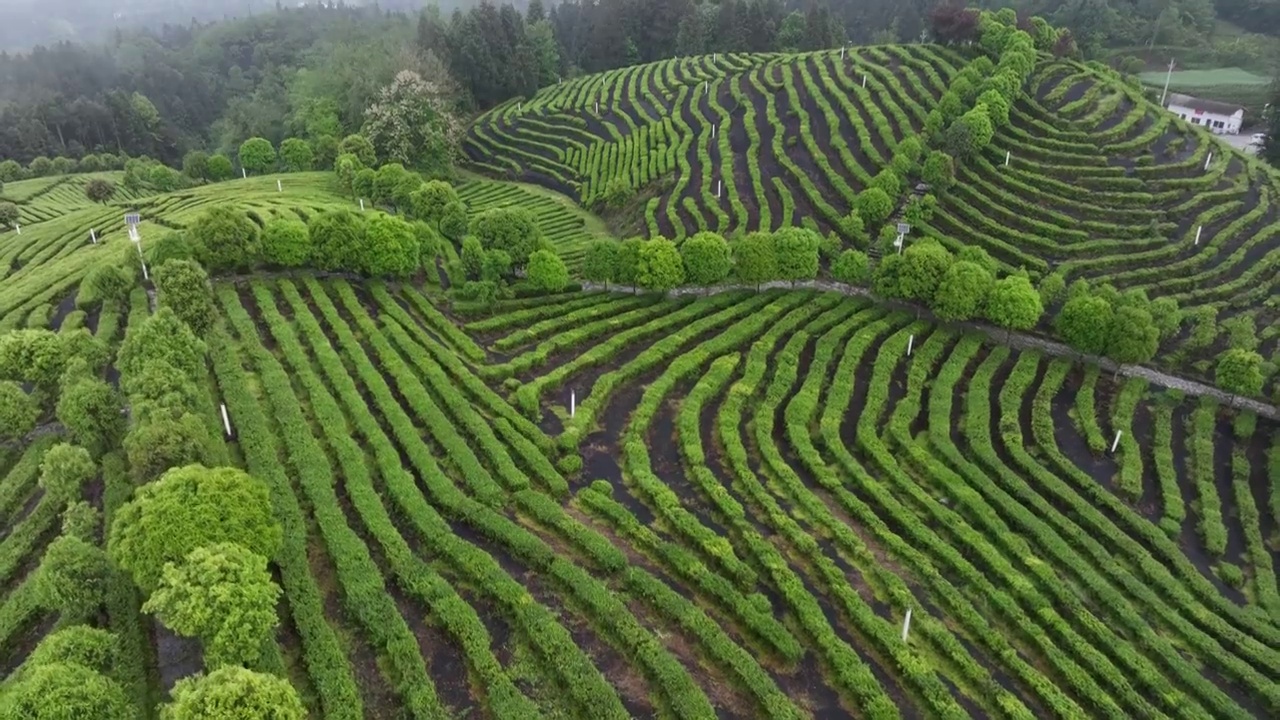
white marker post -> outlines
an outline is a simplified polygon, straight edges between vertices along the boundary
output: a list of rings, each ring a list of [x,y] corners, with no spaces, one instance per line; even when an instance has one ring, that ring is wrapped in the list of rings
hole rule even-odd
[[[714,139],[716,136],[717,128],[716,124],[712,126],[712,130],[711,137]]]
[[[1204,167],[1204,171],[1208,171],[1211,162],[1213,157],[1213,153],[1209,152],[1206,159]]]
[[[709,81],[704,81],[704,93],[709,93]]]
[[[1009,165],[1011,157],[1011,152],[1007,150],[1004,165],[1007,166]]]
[[[242,179],[247,179],[247,170],[244,168],[242,168]]]
[[[721,197],[722,187],[722,181],[718,180],[717,183],[717,188],[716,197],[719,198]]]
[[[912,354],[914,341],[914,336],[913,334],[909,336],[909,340],[907,348],[907,355],[908,357]]]
[[[92,227],[90,231],[91,235],[91,242],[96,245],[97,243],[95,230]]]
[[[17,235],[21,236],[21,229],[20,224],[15,223],[13,226]]]
[[[862,79],[862,87],[865,88],[867,80],[867,76],[864,72]]]
[[[1200,241],[1203,228],[1201,224],[1197,229],[1197,232],[1195,237],[1194,244],[1198,246],[1199,241]]]
[[[518,102],[518,112],[522,113],[522,102]]]
[[[842,46],[841,51],[841,57],[840,55],[842,62],[845,58],[845,57],[847,46]]]
[[[364,200],[362,197],[359,201],[360,206],[360,210],[363,212],[365,209],[365,205]]]
[[[905,643],[908,639],[912,611],[909,607],[905,616],[902,632],[902,641]]]
[[[278,192],[282,192],[282,181],[278,179],[277,184]]]
[[[1122,430],[1117,430],[1115,438],[1111,447],[1111,453],[1114,454],[1115,453],[1121,438],[1122,434]]]
[[[227,409],[224,402],[221,406],[221,413],[224,424],[225,432],[227,437],[231,438],[232,432]]]
[[[571,403],[570,412],[571,418],[575,417],[576,413],[576,391],[571,390]]]
[[[600,111],[599,110],[599,102],[597,99],[595,102],[595,114],[599,115]]]

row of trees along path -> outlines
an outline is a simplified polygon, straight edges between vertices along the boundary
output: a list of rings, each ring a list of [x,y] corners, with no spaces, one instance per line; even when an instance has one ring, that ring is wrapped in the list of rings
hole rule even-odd
[[[1008,330],[977,322],[946,322],[939,319],[923,306],[875,297],[868,289],[832,281],[810,280],[797,282],[773,281],[759,285],[731,284],[708,286],[683,286],[668,291],[669,296],[697,295],[704,296],[739,290],[783,288],[812,289],[873,298],[887,306],[910,312],[943,325],[983,334],[995,341],[1018,349],[1039,351],[1051,355],[1083,360],[1119,375],[1142,378],[1153,384],[1182,392],[1188,395],[1208,397],[1271,419],[1280,420],[1280,407],[1257,400],[1233,395],[1201,382],[1166,373],[1144,365],[1120,364],[1108,358],[1084,354],[1064,344],[1039,335]],[[583,290],[609,290],[621,292],[616,284],[612,287],[590,282],[582,284]]]

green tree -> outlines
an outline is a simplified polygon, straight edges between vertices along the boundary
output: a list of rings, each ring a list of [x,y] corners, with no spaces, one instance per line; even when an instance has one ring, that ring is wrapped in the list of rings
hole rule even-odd
[[[97,542],[100,529],[102,525],[102,515],[97,509],[83,500],[78,500],[69,504],[63,512],[61,528],[63,535],[78,538],[87,542]]]
[[[949,251],[935,240],[927,238],[913,243],[903,251],[902,256],[904,260],[900,272],[899,281],[900,297],[923,302],[932,306],[936,294],[943,278],[952,266],[953,259]]]
[[[640,249],[644,241],[639,238],[629,238],[620,242],[615,279],[618,284],[630,286],[634,289],[638,284],[638,277],[640,261]]]
[[[333,135],[322,135],[312,139],[310,143],[313,156],[313,164],[315,168],[326,169],[334,167],[334,163],[339,154],[339,141]]]
[[[367,169],[354,154],[347,153],[338,155],[334,162],[334,169],[340,186],[344,191],[357,195],[355,179],[361,171]]]
[[[43,638],[24,663],[24,668],[28,669],[51,664],[75,664],[101,673],[114,671],[118,650],[118,638],[108,631],[79,623],[56,630]]]
[[[34,429],[40,412],[37,402],[23,390],[19,384],[9,381],[0,381],[0,441],[18,440],[24,437]]]
[[[255,137],[242,142],[238,152],[238,157],[241,167],[251,172],[260,173],[273,168],[276,162],[276,150],[269,140],[259,137]]]
[[[65,443],[60,443],[50,448],[42,458],[39,485],[45,492],[46,497],[56,499],[59,505],[63,505],[78,498],[85,484],[97,475],[97,469],[90,454],[85,448]]]
[[[108,302],[117,302],[124,299],[133,284],[133,280],[129,273],[119,266],[110,264],[96,265],[84,279],[92,297],[98,304]]]
[[[377,171],[371,168],[361,168],[355,172],[352,182],[352,187],[353,191],[358,198],[366,198],[375,204],[377,201],[377,193],[375,189],[376,182],[378,175]]]
[[[871,278],[871,272],[869,259],[866,253],[851,249],[842,252],[832,267],[832,275],[837,281],[856,286],[865,286]]]
[[[561,292],[569,285],[570,279],[569,272],[563,260],[552,250],[536,250],[530,255],[526,271],[527,280],[533,287],[541,291],[550,293]]]
[[[1263,358],[1258,352],[1237,348],[1227,348],[1218,358],[1215,374],[1215,382],[1220,389],[1234,396],[1256,397],[1261,395],[1264,383],[1264,377],[1262,371]]]
[[[87,618],[93,615],[104,600],[110,573],[106,554],[98,547],[79,538],[67,536],[61,536],[52,542],[47,549],[35,578],[37,596],[42,607],[63,613],[71,618]]]
[[[172,260],[180,260],[195,261],[205,253],[204,248],[195,241],[191,240],[184,231],[170,231],[163,234],[145,250],[147,260],[153,271],[163,264]]]
[[[23,174],[23,169],[20,164],[11,159],[0,162],[0,182],[11,182],[21,179]]]
[[[410,224],[397,217],[379,214],[368,221],[365,227],[365,249],[362,254],[364,271],[370,276],[403,278],[412,274],[419,266],[420,256],[417,239]]]
[[[160,709],[160,720],[246,720],[264,718],[272,720],[301,720],[306,717],[306,712],[296,692],[286,679],[273,675],[255,672],[236,666],[224,666],[206,675],[198,675],[180,680],[171,693],[173,701]]]
[[[443,180],[433,180],[422,184],[419,188],[412,193],[410,204],[414,218],[427,222],[437,229],[441,230],[441,222],[450,203],[458,202],[459,198],[453,186]]]
[[[893,199],[882,189],[877,187],[871,187],[857,194],[854,203],[855,208],[865,225],[879,225],[889,218],[893,211],[894,205]]]
[[[1114,309],[1108,332],[1107,355],[1121,364],[1141,363],[1148,361],[1156,355],[1159,343],[1159,333],[1149,312],[1141,308],[1130,306],[1121,306]]]
[[[160,266],[154,273],[158,306],[172,309],[176,316],[189,326],[198,337],[203,337],[210,329],[216,313],[212,289],[207,274],[199,264],[188,260],[172,260]]]
[[[894,198],[901,194],[904,182],[903,178],[891,168],[885,168],[875,175],[870,182],[869,187],[874,188],[878,188],[885,192],[890,198]]]
[[[1171,338],[1176,335],[1181,326],[1183,318],[1183,312],[1179,307],[1176,299],[1168,296],[1164,296],[1152,301],[1148,307],[1162,340]]]
[[[100,369],[106,364],[108,352],[103,342],[90,335],[84,327],[73,331],[56,332],[43,328],[36,328],[11,331],[0,335],[0,379],[32,384],[43,390],[55,390],[68,364],[76,358],[83,359],[91,370]]]
[[[664,293],[682,284],[685,279],[684,265],[678,249],[672,241],[660,237],[648,240],[642,243],[639,249],[639,262],[637,266],[637,284],[649,290]]]
[[[617,279],[619,261],[621,250],[621,244],[617,241],[605,238],[600,238],[593,241],[586,251],[583,261],[582,272],[584,278],[590,282],[603,283],[607,289],[609,283]]]
[[[180,635],[200,638],[204,647],[206,667],[216,668],[225,665],[252,665],[257,661],[264,640],[269,637],[277,621],[275,606],[281,591],[267,571],[267,559],[235,543],[219,543],[194,549],[178,564],[166,563],[158,587],[142,607],[143,612],[155,614],[165,625]]]
[[[466,204],[460,201],[452,201],[445,205],[439,224],[439,231],[442,236],[452,241],[458,241],[467,231],[470,221]]]
[[[206,346],[194,333],[170,308],[162,307],[140,324],[129,326],[117,356],[116,367],[120,371],[125,392],[130,393],[129,379],[141,375],[146,365],[156,360],[164,360],[182,373],[185,378],[204,377]]]
[[[729,244],[721,234],[707,231],[701,231],[684,241],[679,250],[683,260],[686,279],[690,284],[704,286],[722,282],[728,275],[732,267],[732,258]]]
[[[210,157],[208,153],[198,150],[192,150],[185,155],[182,162],[182,173],[193,180],[206,180],[210,179],[209,165]]]
[[[211,182],[219,182],[227,180],[233,177],[234,169],[232,162],[226,155],[220,154],[214,154],[209,157],[207,164],[207,172],[206,179]]]
[[[470,235],[463,238],[460,255],[460,260],[464,275],[469,280],[479,280],[482,276],[486,253],[478,238]]]
[[[1044,311],[1044,307],[1040,295],[1032,286],[1028,278],[1020,276],[1008,276],[995,283],[988,298],[986,306],[986,317],[996,325],[1011,332],[1029,330],[1037,324]]]
[[[53,173],[53,163],[48,157],[42,156],[38,156],[29,163],[28,169],[32,177],[44,177]]]
[[[91,201],[97,203],[104,203],[109,200],[114,196],[116,189],[114,184],[102,178],[95,178],[88,181],[85,186],[85,196]]]
[[[363,135],[353,134],[344,138],[339,145],[339,154],[353,154],[359,161],[363,167],[374,167],[378,161],[373,144]]]
[[[527,263],[531,253],[541,247],[543,236],[535,216],[528,208],[501,207],[487,210],[478,214],[470,220],[470,234],[476,236],[486,250],[499,249],[509,253],[515,266],[522,267]]]
[[[302,172],[311,170],[315,161],[314,153],[309,143],[299,138],[287,138],[280,145],[280,159],[287,172]]]
[[[383,88],[366,111],[362,131],[381,158],[436,174],[446,173],[452,163],[455,119],[451,115],[449,104],[436,90],[437,86],[424,80],[418,73],[408,70],[401,70],[387,87]]]
[[[976,263],[961,260],[954,263],[945,273],[934,296],[932,308],[940,319],[948,321],[964,321],[978,316],[983,310],[994,286],[994,278],[987,269]]]
[[[353,271],[362,267],[362,255],[364,243],[364,222],[359,215],[344,209],[328,211],[312,217],[307,225],[312,247],[312,261],[316,268],[323,271]]]
[[[773,236],[768,232],[756,231],[748,234],[735,242],[732,247],[734,260],[734,266],[737,277],[741,282],[759,287],[763,283],[778,279],[778,259]]]
[[[875,269],[873,276],[873,289],[876,295],[887,298],[901,298],[905,297],[902,287],[902,277],[906,262],[904,256],[899,254],[890,254],[882,257]]]
[[[300,221],[286,218],[274,218],[265,224],[262,234],[262,252],[264,261],[270,265],[289,268],[298,268],[307,265],[311,257],[311,238],[306,224]]]
[[[1101,355],[1107,350],[1110,340],[1109,334],[1114,313],[1111,304],[1102,298],[1091,295],[1084,294],[1069,298],[1060,310],[1054,321],[1055,329],[1067,344],[1085,354]]]
[[[822,239],[820,235],[812,230],[796,227],[785,227],[774,233],[773,242],[777,266],[777,278],[793,282],[815,278],[819,268],[819,249]]]
[[[17,206],[10,202],[0,202],[0,229],[10,229],[16,224],[20,218],[20,212]]]
[[[201,248],[204,255],[201,259],[210,272],[215,273],[248,269],[257,263],[261,256],[261,247],[258,227],[247,216],[243,210],[226,206],[217,206],[205,211],[192,222],[187,231],[189,238]]]
[[[281,527],[274,517],[270,494],[264,483],[235,468],[208,468],[198,464],[169,470],[156,481],[138,488],[133,499],[118,511],[110,528],[108,551],[115,564],[131,574],[136,584],[148,595],[158,586],[165,563],[179,563],[196,548],[223,542],[237,543],[250,551],[267,558],[274,557],[282,542]]]
[[[118,684],[92,669],[74,663],[51,663],[37,666],[27,672],[0,696],[0,716],[9,720],[77,720],[83,718],[98,720],[135,720],[138,712]]]
[[[208,433],[207,426],[201,418],[186,408],[173,407],[162,403],[137,409],[150,421],[138,423],[126,436],[123,443],[131,474],[138,483],[146,483],[160,476],[170,468],[180,467],[204,461]]]

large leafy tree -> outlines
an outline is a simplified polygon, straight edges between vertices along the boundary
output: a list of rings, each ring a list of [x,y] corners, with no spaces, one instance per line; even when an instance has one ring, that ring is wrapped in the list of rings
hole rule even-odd
[[[198,547],[224,542],[236,543],[257,554],[269,558],[274,556],[281,544],[282,531],[273,514],[269,491],[262,482],[237,469],[192,465],[169,470],[160,479],[139,488],[133,499],[117,512],[110,529],[108,552],[117,565],[131,574],[137,584],[148,594],[159,585],[165,563],[178,563]]]
[[[179,563],[166,563],[157,588],[143,606],[143,611],[155,614],[167,627],[182,635],[200,638],[204,645],[206,666],[216,668],[225,665],[251,665],[258,659],[264,639],[269,636],[277,621],[275,605],[281,591],[267,571],[267,559],[235,543],[220,543],[194,549]]]
[[[584,278],[588,281],[602,283],[607,287],[609,283],[617,279],[621,244],[617,241],[605,238],[601,238],[592,242],[588,247],[583,260],[582,273]]]
[[[75,664],[102,673],[113,671],[119,651],[118,639],[112,632],[86,625],[80,624],[68,626],[47,635],[32,652],[23,665],[28,669],[48,664],[63,663]]]
[[[199,264],[188,260],[172,260],[160,266],[154,274],[158,306],[169,308],[199,336],[203,337],[211,327],[215,313],[214,299],[208,276]]]
[[[1024,331],[1035,327],[1044,311],[1041,295],[1031,284],[1028,278],[1020,276],[1008,276],[994,283],[986,305],[986,317],[998,326],[1010,331]]]
[[[132,720],[137,717],[137,711],[118,684],[105,676],[82,665],[71,663],[49,663],[33,667],[0,696],[0,716],[10,720],[70,720],[91,717],[95,720]]]
[[[900,297],[932,304],[936,293],[944,277],[953,264],[953,259],[949,251],[939,243],[931,239],[925,239],[910,244],[902,253],[903,260],[898,281]]]
[[[1121,306],[1115,308],[1108,330],[1107,355],[1121,364],[1146,362],[1155,356],[1159,345],[1159,332],[1149,312],[1143,308],[1131,306]]]
[[[943,320],[954,321],[968,320],[978,316],[984,308],[993,289],[994,279],[989,271],[977,263],[966,261],[958,261],[953,264],[944,275],[935,294],[932,307],[936,315]]]
[[[426,80],[415,71],[406,70],[397,74],[392,83],[381,91],[365,113],[365,121],[362,131],[381,158],[433,173],[443,173],[451,166],[460,125],[450,111],[447,100],[436,83]]]
[[[103,380],[93,377],[80,379],[67,385],[60,394],[56,406],[56,416],[66,429],[72,441],[96,453],[104,452],[117,443],[124,429],[124,420],[121,414],[122,400],[119,391]]]
[[[22,438],[34,429],[40,412],[37,402],[16,382],[8,381],[0,381],[0,442]]]
[[[569,284],[570,278],[568,269],[562,259],[553,250],[536,250],[530,256],[526,272],[527,279],[532,286],[544,292],[559,292],[565,289]]]
[[[102,603],[105,596],[110,571],[106,555],[100,548],[76,537],[61,536],[49,545],[36,576],[36,593],[42,606],[51,610],[59,611],[73,618],[86,618],[93,614]]]
[[[280,159],[287,171],[292,172],[299,172],[311,170],[315,161],[315,155],[310,143],[300,138],[289,138],[282,142],[280,148]]]
[[[286,679],[274,675],[259,673],[236,666],[224,666],[208,674],[183,679],[176,684],[172,692],[172,703],[161,707],[160,720],[244,720],[263,718],[274,720],[301,720],[306,717],[306,712],[296,692]]]
[[[364,269],[369,276],[406,278],[419,267],[420,255],[417,238],[411,225],[397,217],[386,215],[377,215],[368,222],[365,228],[365,248],[362,254]]]
[[[704,231],[695,234],[684,242],[679,249],[683,259],[686,278],[688,282],[694,285],[711,285],[723,281],[728,275],[732,267],[731,251],[728,243],[723,236],[713,232]]]
[[[365,224],[358,214],[345,210],[332,210],[312,217],[307,225],[312,246],[312,261],[316,268],[325,271],[351,271],[362,267]]]
[[[117,356],[116,367],[120,370],[126,392],[132,392],[129,382],[135,377],[141,375],[146,365],[156,360],[164,360],[187,378],[200,377],[204,370],[205,345],[194,333],[170,308],[160,307],[156,313],[137,325],[129,328]]]
[[[1247,397],[1255,397],[1261,394],[1264,382],[1264,378],[1261,370],[1263,359],[1258,352],[1237,348],[1228,348],[1219,356],[1216,367],[1215,380],[1219,388],[1233,395],[1239,395]]]
[[[84,448],[66,443],[59,443],[48,450],[42,458],[39,484],[48,498],[56,500],[58,505],[63,505],[79,497],[82,487],[97,474],[97,469],[89,452]]]
[[[1106,351],[1110,343],[1110,333],[1114,312],[1111,304],[1102,298],[1087,294],[1082,294],[1071,298],[1063,305],[1054,321],[1055,328],[1059,334],[1070,346],[1083,353],[1099,355]]]
[[[240,146],[238,156],[242,168],[254,173],[261,173],[274,167],[276,160],[276,150],[270,141],[261,137],[253,137],[243,142]]]
[[[637,269],[637,282],[641,287],[658,292],[665,292],[682,284],[685,279],[684,265],[679,251],[673,242],[664,238],[654,238],[643,243],[639,250],[639,261]]]
[[[219,206],[208,209],[193,221],[187,230],[190,241],[197,244],[204,256],[200,258],[210,272],[217,273],[250,268],[260,260],[261,250],[259,229],[247,216],[242,209],[226,206]]]
[[[478,238],[485,250],[502,250],[508,253],[516,267],[522,267],[527,263],[531,253],[542,247],[544,241],[541,229],[533,213],[526,208],[502,207],[481,212],[471,219],[470,234]]]
[[[819,266],[819,250],[822,240],[819,234],[806,228],[791,227],[781,229],[774,234],[773,242],[777,263],[777,278],[793,282],[816,278]]]
[[[262,232],[262,251],[264,260],[267,264],[290,268],[304,267],[311,258],[311,238],[306,224],[300,221],[286,218],[276,218],[267,222]]]
[[[732,247],[735,273],[741,282],[758,286],[762,283],[778,279],[778,260],[773,236],[767,232],[756,231],[748,234],[734,243]]]
[[[411,207],[414,217],[430,224],[438,230],[441,230],[441,221],[445,214],[446,209],[450,204],[459,200],[458,194],[451,184],[442,180],[432,180],[423,184],[411,194]]]

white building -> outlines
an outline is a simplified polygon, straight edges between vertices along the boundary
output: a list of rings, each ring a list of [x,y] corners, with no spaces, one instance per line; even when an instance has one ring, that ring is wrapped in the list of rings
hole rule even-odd
[[[1171,92],[1168,97],[1168,110],[1188,121],[1205,127],[1215,134],[1239,134],[1243,120],[1244,112],[1242,107],[1221,102],[1200,99],[1190,96]]]

